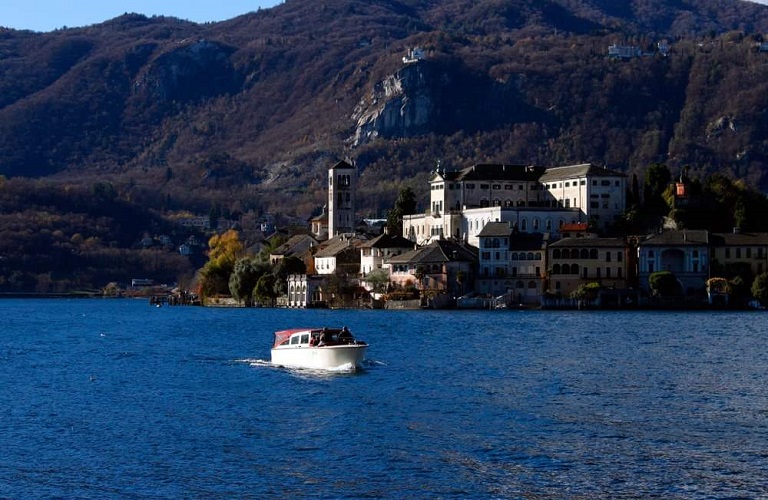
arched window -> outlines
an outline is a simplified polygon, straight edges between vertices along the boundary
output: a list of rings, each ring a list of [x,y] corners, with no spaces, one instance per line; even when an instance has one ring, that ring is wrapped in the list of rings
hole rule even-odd
[[[553,252],[553,259],[560,259],[561,257],[561,253],[559,249],[554,249]]]
[[[588,259],[589,257],[589,250],[585,249],[581,249],[580,254],[580,258],[583,259]]]
[[[542,258],[542,253],[540,252],[536,252],[535,255],[535,260],[541,260]]]
[[[567,259],[570,258],[570,253],[569,249],[565,248],[562,251],[561,256],[563,259]]]
[[[561,273],[561,269],[560,264],[555,264],[553,267],[553,274],[559,274]]]
[[[511,255],[510,260],[518,260],[518,254],[515,252],[514,251]]]
[[[536,285],[535,281],[529,281],[528,284],[528,288],[531,289],[536,289]]]
[[[513,201],[510,199],[506,199],[504,203],[504,206],[507,207],[513,207]]]
[[[500,248],[500,241],[498,238],[494,238],[492,242],[492,248]]]
[[[590,251],[589,258],[592,259],[597,259],[598,257],[598,253],[597,249],[591,249]]]
[[[527,231],[527,219],[523,218],[521,221],[521,231]]]
[[[532,222],[532,226],[534,231],[538,231],[539,229],[539,220],[538,218],[534,218]]]
[[[546,221],[546,225],[545,226],[547,231],[551,231],[552,227],[552,223],[551,219],[548,218]]]
[[[570,274],[577,275],[579,274],[579,267],[577,264],[573,264],[571,265]]]
[[[534,260],[534,256],[532,252],[528,252],[526,257],[528,261],[529,260]]]

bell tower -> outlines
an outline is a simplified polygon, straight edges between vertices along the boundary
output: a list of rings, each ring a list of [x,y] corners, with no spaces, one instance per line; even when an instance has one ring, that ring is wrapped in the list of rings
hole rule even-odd
[[[345,161],[340,161],[328,170],[328,236],[332,237],[342,233],[355,233],[355,205],[357,168]]]

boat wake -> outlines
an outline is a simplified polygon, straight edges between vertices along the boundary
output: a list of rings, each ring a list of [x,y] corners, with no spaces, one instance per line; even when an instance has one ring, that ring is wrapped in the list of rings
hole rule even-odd
[[[320,375],[337,374],[347,374],[361,372],[373,367],[384,366],[384,363],[373,360],[364,360],[361,366],[356,366],[352,363],[346,363],[342,365],[323,369],[317,368],[308,368],[287,366],[279,364],[275,364],[269,361],[261,359],[246,358],[236,360],[236,362],[249,364],[250,366],[260,368],[273,368],[307,375],[316,374]]]

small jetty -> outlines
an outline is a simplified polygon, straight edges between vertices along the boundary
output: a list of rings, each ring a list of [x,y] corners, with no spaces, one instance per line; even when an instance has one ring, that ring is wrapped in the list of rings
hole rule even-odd
[[[198,306],[202,304],[197,294],[180,290],[179,292],[159,294],[154,294],[149,297],[149,304],[152,306],[161,307],[165,305],[172,306]]]

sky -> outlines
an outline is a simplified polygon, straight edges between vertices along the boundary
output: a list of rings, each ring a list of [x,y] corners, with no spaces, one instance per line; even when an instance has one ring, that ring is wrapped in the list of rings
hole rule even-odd
[[[144,14],[148,16],[157,15],[170,16],[201,23],[226,20],[253,11],[274,6],[283,2],[280,0],[0,0],[0,26],[21,30],[48,31],[64,27],[80,27],[103,22],[121,15],[127,12]]]
[[[274,7],[283,0],[0,0],[0,26],[16,29],[26,29],[36,31],[50,31],[64,27],[80,27],[103,22],[128,12],[140,13],[148,16],[157,15],[171,16],[196,22],[222,21],[262,8]],[[768,0],[751,0],[759,3],[768,4]]]

